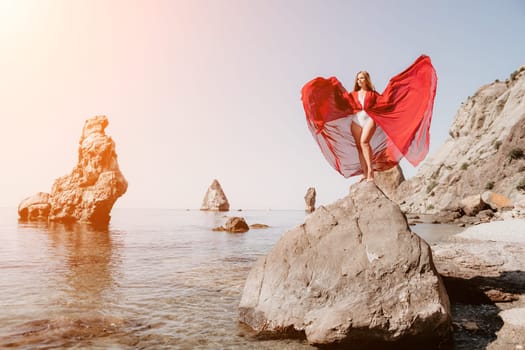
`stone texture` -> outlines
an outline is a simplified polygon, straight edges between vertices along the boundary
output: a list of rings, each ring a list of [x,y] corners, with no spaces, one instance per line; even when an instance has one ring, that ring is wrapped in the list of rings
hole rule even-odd
[[[230,205],[226,196],[218,180],[214,179],[212,183],[208,189],[206,193],[201,206],[201,210],[218,211],[229,211]]]
[[[272,337],[305,336],[309,343],[317,345],[343,343],[350,345],[404,341],[432,341],[446,338],[450,331],[450,307],[447,294],[433,264],[429,246],[409,229],[406,219],[396,204],[391,201],[372,183],[363,182],[353,185],[348,196],[326,207],[322,206],[307,217],[305,223],[285,233],[268,255],[259,259],[249,273],[239,307],[239,320],[252,328],[260,335],[267,335]]]
[[[304,198],[305,202],[305,211],[309,213],[313,212],[315,210],[316,192],[315,188],[313,187],[309,187],[311,188],[308,188]]]
[[[523,193],[516,187],[524,177],[525,158],[516,157],[512,159],[510,155],[516,149],[525,150],[525,66],[521,66],[511,80],[503,81],[496,81],[481,87],[461,105],[457,112],[449,131],[450,137],[439,149],[436,153],[426,159],[415,176],[401,184],[393,197],[401,206],[403,211],[409,213],[424,213],[433,214],[449,207],[457,207],[459,200],[468,196],[481,194],[489,189],[512,200]]]
[[[47,220],[50,212],[51,206],[49,202],[49,193],[39,192],[32,196],[25,199],[19,204],[18,209],[19,218],[23,220]]]
[[[374,180],[376,184],[385,194],[388,198],[393,198],[398,187],[405,179],[403,172],[400,166],[398,165],[386,171],[379,172],[375,172],[374,176]]]
[[[244,218],[240,217],[230,217],[227,221],[224,226],[224,230],[228,232],[237,233],[243,233],[248,231],[249,227]]]
[[[61,222],[86,222],[104,224],[109,222],[111,210],[116,200],[126,192],[128,184],[119,168],[114,141],[104,133],[108,123],[107,116],[96,116],[87,120],[83,128],[78,154],[78,163],[69,175],[58,178],[53,184],[50,199],[51,207],[50,220]]]
[[[128,184],[120,170],[113,140],[104,133],[108,123],[107,116],[96,116],[86,120],[79,143],[78,158],[78,163],[69,175],[63,176],[55,180],[50,194],[41,200],[39,207],[40,218],[58,222],[83,222],[97,224],[107,224],[110,219],[110,212],[116,200],[126,192]],[[23,201],[19,207],[19,216],[25,217],[25,205]],[[32,219],[30,213],[27,218]]]

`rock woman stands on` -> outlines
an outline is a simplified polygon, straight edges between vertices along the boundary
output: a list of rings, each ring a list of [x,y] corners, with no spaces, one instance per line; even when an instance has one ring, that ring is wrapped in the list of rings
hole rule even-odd
[[[327,78],[317,77],[306,84],[302,89],[302,100],[309,129],[320,147],[323,154],[331,166],[346,178],[363,173],[363,179],[373,181],[374,171],[382,171],[395,167],[404,156],[415,167],[425,158],[429,147],[429,132],[437,83],[437,75],[429,57],[423,54],[408,68],[391,79],[382,94],[377,93],[373,87],[368,73],[363,71],[357,74],[353,93],[348,93],[336,77]]]

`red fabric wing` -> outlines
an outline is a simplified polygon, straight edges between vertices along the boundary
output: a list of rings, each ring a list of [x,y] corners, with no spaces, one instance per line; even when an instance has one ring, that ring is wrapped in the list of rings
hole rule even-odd
[[[392,78],[382,95],[372,92],[367,93],[364,109],[376,122],[378,126],[371,140],[373,155],[373,166],[376,171],[386,170],[396,165],[404,155],[414,165],[420,164],[428,152],[429,142],[429,131],[437,82],[437,76],[428,56],[422,55],[406,70]],[[350,130],[351,116],[362,108],[353,94],[349,94],[335,77],[327,79],[318,77],[305,84],[302,90],[302,101],[310,131],[330,165],[345,177],[357,175],[362,173],[357,150]]]
[[[368,113],[386,133],[389,139],[395,146],[402,156],[415,166],[423,160],[428,152],[430,139],[429,132],[437,83],[437,76],[434,68],[431,63],[430,57],[422,55],[407,69],[391,79],[382,95],[376,95],[376,99],[365,100],[365,109]],[[390,145],[393,155],[396,150]]]

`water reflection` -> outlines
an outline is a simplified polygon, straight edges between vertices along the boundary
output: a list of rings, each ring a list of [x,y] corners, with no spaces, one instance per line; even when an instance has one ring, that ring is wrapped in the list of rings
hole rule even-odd
[[[128,322],[114,313],[114,308],[118,301],[119,295],[116,285],[116,272],[121,264],[119,244],[115,243],[108,226],[97,226],[86,224],[69,224],[19,221],[17,230],[22,253],[32,253],[30,265],[24,265],[18,274],[23,273],[22,284],[13,281],[13,289],[24,289],[26,305],[17,305],[11,311],[10,327],[0,333],[0,347],[6,346],[25,348],[44,343],[54,347],[68,346],[80,340],[94,339],[122,333]],[[27,256],[21,255],[20,261],[28,260]],[[17,273],[14,269],[13,276]]]
[[[53,254],[64,258],[63,263],[65,268],[63,279],[66,303],[74,309],[81,311],[104,309],[106,291],[110,290],[114,284],[113,271],[115,267],[113,243],[108,226],[99,227],[87,224],[69,224],[49,223],[47,230],[49,241],[49,246]]]

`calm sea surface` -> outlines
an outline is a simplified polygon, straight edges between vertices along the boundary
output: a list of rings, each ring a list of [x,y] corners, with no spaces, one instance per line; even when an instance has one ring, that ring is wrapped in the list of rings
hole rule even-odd
[[[124,209],[113,209],[111,222],[108,229],[97,229],[87,225],[19,223],[15,208],[1,208],[0,214],[0,348],[31,349],[83,348],[96,349],[315,349],[302,342],[277,340],[265,341],[255,340],[247,330],[237,322],[237,309],[245,279],[252,265],[259,256],[266,254],[285,231],[303,222],[306,214],[302,211],[249,211],[220,213],[182,210]],[[215,232],[210,229],[225,224],[226,216],[243,216],[249,224],[260,223],[270,225],[268,229],[253,229],[243,234]],[[431,243],[459,230],[450,226],[420,224],[411,228]]]

